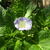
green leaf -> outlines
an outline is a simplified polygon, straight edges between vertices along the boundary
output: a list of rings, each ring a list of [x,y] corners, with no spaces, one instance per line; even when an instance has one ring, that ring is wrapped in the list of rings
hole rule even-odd
[[[3,34],[5,32],[6,28],[6,26],[2,26],[4,27],[0,27],[0,34]]]
[[[38,46],[43,50],[50,50],[50,31],[46,26],[43,31],[42,29],[39,33],[39,42]]]
[[[22,42],[19,40],[17,40],[15,44],[14,50],[21,50]]]
[[[37,45],[33,45],[28,49],[31,50],[41,50],[41,48]]]
[[[28,50],[31,45],[29,42],[25,41],[23,41],[24,45],[23,43],[24,47],[23,45],[24,49],[24,50]]]
[[[43,50],[50,50],[50,38],[46,38],[48,39],[41,40],[39,43],[39,47]]]
[[[47,38],[50,38],[50,30],[47,28],[49,27],[45,27],[43,30],[39,31],[38,35],[39,33],[39,39],[40,41]]]
[[[0,50],[7,50],[5,46],[4,46],[0,48]]]

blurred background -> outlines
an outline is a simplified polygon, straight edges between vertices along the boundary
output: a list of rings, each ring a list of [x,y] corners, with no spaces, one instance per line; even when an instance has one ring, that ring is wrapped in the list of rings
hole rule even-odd
[[[50,0],[0,0],[0,50],[50,50]],[[14,21],[15,19],[20,17],[24,17],[29,7],[30,7],[32,6],[28,4],[31,2],[32,2],[33,6],[32,12],[30,16],[29,17],[32,21],[32,29],[31,30],[23,31],[17,30],[14,25]]]

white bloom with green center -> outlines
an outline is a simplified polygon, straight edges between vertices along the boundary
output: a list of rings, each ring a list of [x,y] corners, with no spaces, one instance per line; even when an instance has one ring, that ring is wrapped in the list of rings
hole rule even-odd
[[[25,27],[26,23],[25,25],[26,21],[20,21],[19,24],[19,28],[25,28],[26,26]]]
[[[24,17],[21,17],[15,20],[14,23],[15,27],[19,30],[30,30],[32,27],[32,22],[29,18],[29,17],[31,14],[34,9],[35,11],[36,5],[32,3],[34,2],[30,2],[28,6],[27,7],[27,11]]]
[[[30,19],[23,17],[19,17],[21,18],[16,19],[14,22],[15,27],[19,30],[30,30],[32,26],[32,21]]]

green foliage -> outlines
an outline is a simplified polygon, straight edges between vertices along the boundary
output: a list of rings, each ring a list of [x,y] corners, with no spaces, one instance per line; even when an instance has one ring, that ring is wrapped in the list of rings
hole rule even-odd
[[[41,9],[40,8],[34,8],[31,14],[32,15],[28,14],[31,15],[29,17],[32,21],[33,22],[32,27],[32,29],[27,31],[20,31],[15,28],[14,23],[13,23],[15,19],[20,17],[24,17],[26,13],[29,6],[28,5],[30,2],[30,0],[16,0],[12,3],[14,4],[9,5],[11,6],[5,10],[1,5],[0,8],[0,50],[50,50],[50,7]],[[33,6],[35,7],[35,5]],[[32,1],[33,0],[31,0],[31,1]]]
[[[32,45],[29,49],[30,50],[41,50],[41,48],[40,47],[36,45]]]
[[[15,44],[14,50],[21,50],[22,42],[19,41],[21,40],[17,40]]]

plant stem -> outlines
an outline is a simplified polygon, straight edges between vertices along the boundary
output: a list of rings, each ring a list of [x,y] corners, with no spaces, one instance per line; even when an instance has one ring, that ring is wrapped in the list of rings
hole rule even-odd
[[[31,15],[32,11],[36,8],[36,5],[31,2],[30,3],[27,7],[28,7],[27,11],[24,17],[28,17],[27,18]]]

